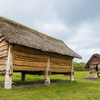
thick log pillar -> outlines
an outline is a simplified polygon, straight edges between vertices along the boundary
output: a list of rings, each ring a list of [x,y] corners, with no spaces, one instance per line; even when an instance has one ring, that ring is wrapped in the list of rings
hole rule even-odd
[[[71,82],[74,81],[74,71],[73,60],[72,62],[71,73],[70,78]]]
[[[25,81],[25,75],[22,71],[21,76],[21,81]]]
[[[45,83],[46,85],[50,85],[50,56],[48,59],[47,65],[45,71]]]
[[[7,65],[5,77],[5,89],[11,89],[12,87],[12,81],[13,67],[13,60],[14,50],[13,45],[9,45],[8,52],[8,56]]]

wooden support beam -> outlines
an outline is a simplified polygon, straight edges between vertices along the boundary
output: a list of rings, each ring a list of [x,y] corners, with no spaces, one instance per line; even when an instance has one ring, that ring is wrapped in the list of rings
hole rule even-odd
[[[50,85],[50,56],[48,59],[47,65],[45,71],[45,83],[46,85]]]
[[[5,89],[11,89],[12,87],[12,81],[13,67],[13,59],[14,53],[14,49],[13,45],[9,45],[8,52],[7,66],[6,70],[5,81]]]
[[[25,75],[22,71],[21,76],[21,81],[25,81]]]
[[[74,71],[73,60],[72,62],[71,73],[70,78],[71,82],[74,81]]]

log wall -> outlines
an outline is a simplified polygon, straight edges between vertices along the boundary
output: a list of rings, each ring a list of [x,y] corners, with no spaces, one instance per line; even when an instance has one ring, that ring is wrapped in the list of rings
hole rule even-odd
[[[92,65],[96,64],[100,64],[100,59],[96,58],[94,58],[91,62],[91,64],[94,64]]]
[[[60,72],[58,73],[67,72],[71,72],[72,61],[72,57],[66,56],[55,54],[51,54],[50,61],[50,71],[53,72]]]
[[[15,45],[14,48],[14,57],[13,66],[13,70],[22,71],[45,71],[46,65],[48,60],[49,54],[41,51],[29,48],[23,47],[24,46]]]
[[[90,73],[96,73],[96,65],[90,65],[89,69]]]
[[[96,66],[98,66],[98,73],[100,73],[100,59],[96,58],[94,58],[91,62],[89,66],[90,66],[89,69],[90,73],[95,73],[96,71]]]
[[[4,38],[0,32],[0,72],[3,71],[7,70],[6,69],[7,60],[8,52],[8,45],[4,39]]]
[[[44,52],[37,50],[29,48],[23,46],[15,45],[14,48],[14,55],[13,66],[13,70],[16,71],[45,71],[49,56],[50,58],[50,72],[55,72],[62,73],[71,72],[72,61],[72,57],[64,56],[56,54],[50,53],[52,54]]]

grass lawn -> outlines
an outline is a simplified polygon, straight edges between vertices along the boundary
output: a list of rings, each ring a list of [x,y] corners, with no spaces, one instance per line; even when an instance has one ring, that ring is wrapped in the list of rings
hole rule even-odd
[[[70,82],[70,80],[69,76],[59,75],[52,75],[50,76],[51,80],[51,85],[49,86],[43,84],[44,78],[44,76],[32,75],[26,75],[26,80],[25,82],[21,82],[20,77],[21,77],[20,73],[14,73],[13,76],[13,82],[20,83],[30,82],[34,82],[38,81],[38,83],[40,82],[41,84],[28,85],[28,86],[21,85],[17,87],[16,86],[9,90],[4,89],[4,85],[0,84],[0,100],[100,100],[100,82],[99,84],[100,78],[96,79],[94,80],[96,81],[85,81],[84,79],[89,72],[87,71],[82,71],[84,72],[77,71],[79,72],[75,72],[75,79],[77,79],[73,82]],[[0,81],[4,81],[4,76],[0,76]],[[77,80],[78,79],[80,80]]]

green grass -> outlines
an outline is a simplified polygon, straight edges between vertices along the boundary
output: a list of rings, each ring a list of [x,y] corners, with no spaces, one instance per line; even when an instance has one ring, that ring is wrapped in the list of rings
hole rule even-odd
[[[100,83],[98,81],[100,80],[100,79],[96,79],[94,80],[98,82],[91,81],[85,81],[84,79],[89,72],[87,71],[81,71],[83,72],[77,71],[79,72],[75,72],[75,79],[77,79],[73,82],[70,82],[70,80],[69,76],[59,75],[51,75],[50,77],[51,81],[51,85],[49,86],[43,84],[31,85],[25,86],[23,85],[19,87],[13,87],[12,89],[8,90],[4,89],[4,87],[1,83],[0,86],[0,100],[100,100]],[[26,81],[24,82],[34,82],[38,81],[39,82],[44,81],[44,76],[32,75],[26,75]],[[13,81],[17,83],[16,84],[21,82],[20,77],[21,77],[20,73],[14,73],[13,76]],[[0,76],[0,81],[4,81],[4,76]],[[77,80],[78,79],[80,80]]]

